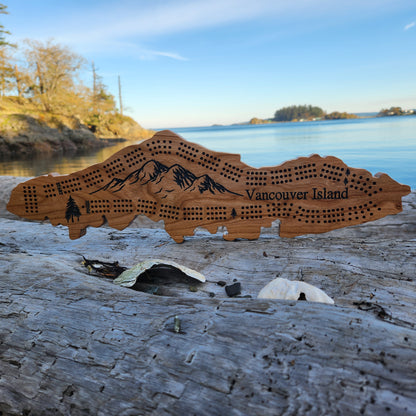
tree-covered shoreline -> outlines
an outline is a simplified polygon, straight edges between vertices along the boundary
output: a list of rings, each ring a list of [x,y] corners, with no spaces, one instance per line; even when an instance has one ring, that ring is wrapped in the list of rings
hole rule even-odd
[[[416,110],[404,110],[400,107],[398,106],[394,106],[396,107],[391,107],[388,109],[382,109],[377,115],[377,117],[385,117],[415,115],[416,115]]]
[[[253,117],[248,124],[262,124],[284,122],[299,122],[308,121],[331,120],[339,120],[377,117],[404,116],[409,115],[416,115],[416,110],[404,110],[400,107],[392,107],[388,109],[383,109],[373,116],[361,116],[357,114],[345,112],[334,111],[330,113],[326,113],[323,109],[317,106],[307,105],[291,105],[293,106],[284,107],[277,110],[272,118],[266,119],[262,119],[257,117]]]
[[[28,40],[22,45],[0,45],[0,114],[10,113],[12,106],[12,101],[19,106],[18,110],[15,105],[14,110],[27,114],[51,126],[62,124],[70,128],[65,120],[69,118],[75,118],[98,137],[121,137],[120,124],[137,124],[132,118],[121,113],[117,107],[114,96],[109,93],[101,78],[98,74],[93,63],[91,65],[91,85],[87,86],[81,79],[81,71],[86,69],[87,62],[83,57],[73,52],[67,47],[50,40],[43,42]],[[139,128],[135,138],[140,138],[140,129],[146,137],[146,130]],[[13,55],[21,54],[19,60]]]
[[[115,98],[108,90],[93,63],[73,51],[69,48],[52,40],[41,42],[33,39],[25,41],[21,44],[12,44],[6,40],[10,33],[0,24],[0,146],[2,158],[9,157],[26,156],[31,154],[64,152],[98,147],[107,144],[102,138],[136,140],[145,139],[152,136],[154,132],[143,128],[134,120],[122,112],[121,99],[118,108]],[[0,14],[7,15],[7,7],[0,3]],[[90,74],[89,79],[82,81],[88,69]]]

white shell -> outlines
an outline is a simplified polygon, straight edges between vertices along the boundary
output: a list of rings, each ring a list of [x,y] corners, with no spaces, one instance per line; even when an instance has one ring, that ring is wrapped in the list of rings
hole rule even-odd
[[[330,298],[327,294],[320,289],[307,283],[300,281],[292,281],[282,278],[276,278],[261,289],[258,295],[258,298],[265,299],[275,299],[298,300],[302,292],[304,294],[307,301],[334,304],[334,300]]]
[[[150,259],[144,261],[137,264],[132,268],[125,271],[112,282],[116,284],[125,287],[132,287],[136,282],[138,277],[145,271],[151,268],[156,265],[167,265],[178,269],[190,277],[191,277],[202,282],[206,281],[205,277],[200,273],[194,270],[169,260]]]

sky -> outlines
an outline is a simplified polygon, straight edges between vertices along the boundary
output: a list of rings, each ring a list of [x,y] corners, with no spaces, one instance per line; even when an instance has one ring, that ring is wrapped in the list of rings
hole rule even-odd
[[[25,39],[44,41],[51,39],[81,55],[90,63],[83,71],[82,78],[86,84],[92,83],[91,61],[113,95],[118,98],[118,76],[121,80],[124,113],[131,116],[146,128],[168,128],[245,122],[253,117],[271,118],[277,109],[290,105],[313,104],[327,111],[374,112],[397,105],[405,109],[416,108],[416,0],[164,0],[75,0],[67,1],[45,0],[2,0],[10,14],[0,16],[0,21],[11,33],[10,40],[19,44]]]

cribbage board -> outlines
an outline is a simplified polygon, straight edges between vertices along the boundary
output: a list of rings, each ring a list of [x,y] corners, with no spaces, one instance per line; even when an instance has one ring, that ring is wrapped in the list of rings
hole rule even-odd
[[[59,176],[41,176],[18,185],[13,191],[7,207],[10,212],[31,220],[43,220],[47,217],[53,225],[68,225],[70,238],[75,239],[84,235],[88,226],[99,227],[106,222],[115,229],[122,230],[138,215],[144,215],[155,221],[163,220],[167,232],[177,242],[183,242],[184,236],[192,235],[196,227],[203,227],[212,233],[217,232],[219,225],[227,228],[224,238],[229,241],[237,238],[258,239],[262,227],[270,227],[273,221],[280,220],[280,237],[291,237],[313,233],[322,233],[339,228],[375,220],[402,211],[402,197],[410,193],[410,187],[398,183],[385,174],[373,176],[368,171],[349,167],[338,158],[330,156],[324,158],[317,155],[295,159],[274,167],[253,168],[241,162],[239,155],[212,151],[183,139],[171,131],[160,131],[149,140],[125,148],[103,162],[72,174]]]

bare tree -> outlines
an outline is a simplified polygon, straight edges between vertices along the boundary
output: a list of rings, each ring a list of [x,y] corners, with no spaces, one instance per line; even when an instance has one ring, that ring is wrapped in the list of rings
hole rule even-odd
[[[85,61],[81,56],[71,51],[67,47],[54,43],[51,39],[44,43],[38,41],[29,40],[25,41],[28,46],[25,52],[28,67],[31,74],[32,82],[30,89],[34,98],[38,99],[44,110],[52,112],[61,111],[77,104],[74,103],[76,84],[76,78]]]

